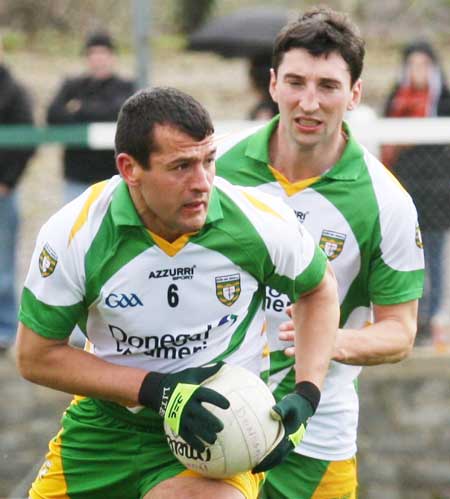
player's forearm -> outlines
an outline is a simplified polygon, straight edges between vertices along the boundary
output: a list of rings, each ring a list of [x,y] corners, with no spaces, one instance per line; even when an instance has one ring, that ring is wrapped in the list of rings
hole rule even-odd
[[[339,330],[336,339],[336,345],[333,358],[339,362],[356,365],[374,365],[386,363],[395,363],[405,358],[412,351],[417,328],[417,320],[418,300],[390,305],[374,305],[374,324],[357,330],[351,329]]]
[[[339,329],[336,338],[336,343],[332,359],[345,364],[356,365],[361,365],[365,366],[399,362],[409,355],[413,347],[415,332],[414,326],[408,327],[400,322],[393,319],[387,319],[358,330],[352,329]]]
[[[128,406],[137,405],[139,389],[147,372],[143,370],[113,364],[105,361],[87,352],[72,347],[64,343],[38,338],[34,341],[36,333],[29,331],[24,339],[19,327],[17,355],[17,363],[19,370],[24,378],[34,383],[72,394],[88,396],[116,402]]]
[[[326,375],[333,350],[337,328],[339,323],[339,308],[336,284],[332,271],[328,271],[326,276],[319,287],[312,293],[303,297],[293,305],[292,312],[296,332],[295,341],[296,369],[296,381],[309,380],[320,388]]]

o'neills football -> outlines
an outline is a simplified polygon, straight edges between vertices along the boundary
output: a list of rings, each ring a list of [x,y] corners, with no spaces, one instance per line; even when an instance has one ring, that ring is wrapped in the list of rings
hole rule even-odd
[[[270,411],[275,401],[267,385],[257,376],[243,367],[226,364],[215,376],[206,380],[202,385],[218,391],[230,401],[230,409],[224,410],[210,404],[204,403],[205,407],[217,416],[224,424],[224,428],[217,436],[216,442],[212,445],[206,445],[204,452],[199,452],[191,447],[166,424],[164,425],[168,443],[173,453],[184,466],[201,474],[213,478],[225,478],[251,469],[259,463],[274,447],[284,435],[284,429],[281,423],[271,418]]]

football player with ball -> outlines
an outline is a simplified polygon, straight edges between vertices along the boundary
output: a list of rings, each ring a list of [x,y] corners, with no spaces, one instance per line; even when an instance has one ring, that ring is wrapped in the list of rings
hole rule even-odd
[[[206,110],[195,99],[173,88],[153,88],[136,93],[125,102],[119,114],[115,140],[116,162],[120,175],[93,186],[50,218],[39,233],[22,296],[17,348],[18,367],[23,376],[32,382],[77,395],[63,415],[61,432],[50,442],[49,451],[28,495],[32,499],[66,498],[73,499],[256,499],[266,471],[281,462],[300,440],[320,400],[320,391],[330,360],[339,318],[336,282],[325,255],[298,222],[292,210],[280,200],[252,189],[235,187],[215,175],[215,147],[212,122]],[[277,405],[256,377],[269,368],[263,306],[267,285],[291,299],[296,333],[296,385]],[[87,337],[84,351],[68,344],[68,337],[77,324]],[[241,456],[229,453],[230,444],[250,456],[243,468],[230,468]],[[222,431],[230,435],[230,442],[219,438]],[[239,430],[244,436],[245,445],[239,445]],[[220,469],[221,458],[227,467]]]

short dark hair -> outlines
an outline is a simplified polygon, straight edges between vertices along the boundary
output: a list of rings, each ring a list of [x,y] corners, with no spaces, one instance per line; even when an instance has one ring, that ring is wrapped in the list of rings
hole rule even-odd
[[[91,47],[101,46],[107,48],[113,52],[116,51],[116,46],[111,36],[107,32],[103,31],[98,31],[89,34],[87,38],[85,44],[85,48],[86,53]]]
[[[286,25],[278,34],[274,43],[272,59],[272,66],[277,73],[285,53],[294,48],[304,48],[314,57],[325,55],[335,52],[339,53],[347,64],[350,72],[352,86],[361,76],[365,52],[365,43],[361,36],[358,28],[345,13],[335,11],[328,7],[320,6],[312,9],[303,14],[299,19]]]
[[[149,167],[150,154],[158,149],[154,139],[154,125],[169,125],[185,133],[199,141],[214,133],[214,129],[210,115],[204,107],[190,95],[171,87],[156,87],[149,89],[140,90],[126,100],[119,113],[115,137],[115,155],[124,152],[130,155],[144,168]]]

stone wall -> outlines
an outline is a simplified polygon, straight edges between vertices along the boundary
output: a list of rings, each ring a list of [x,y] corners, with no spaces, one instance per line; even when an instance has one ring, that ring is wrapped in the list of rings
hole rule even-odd
[[[71,396],[32,384],[24,380],[18,375],[12,355],[0,355],[0,499],[21,499],[27,496],[28,485],[32,479],[32,469],[40,464],[48,448],[48,440],[55,434],[59,427],[59,419],[71,398]]]
[[[359,431],[359,459],[360,499],[450,499],[450,354],[436,354],[426,349],[418,348],[410,358],[398,364],[364,368],[359,385],[361,405]]]

